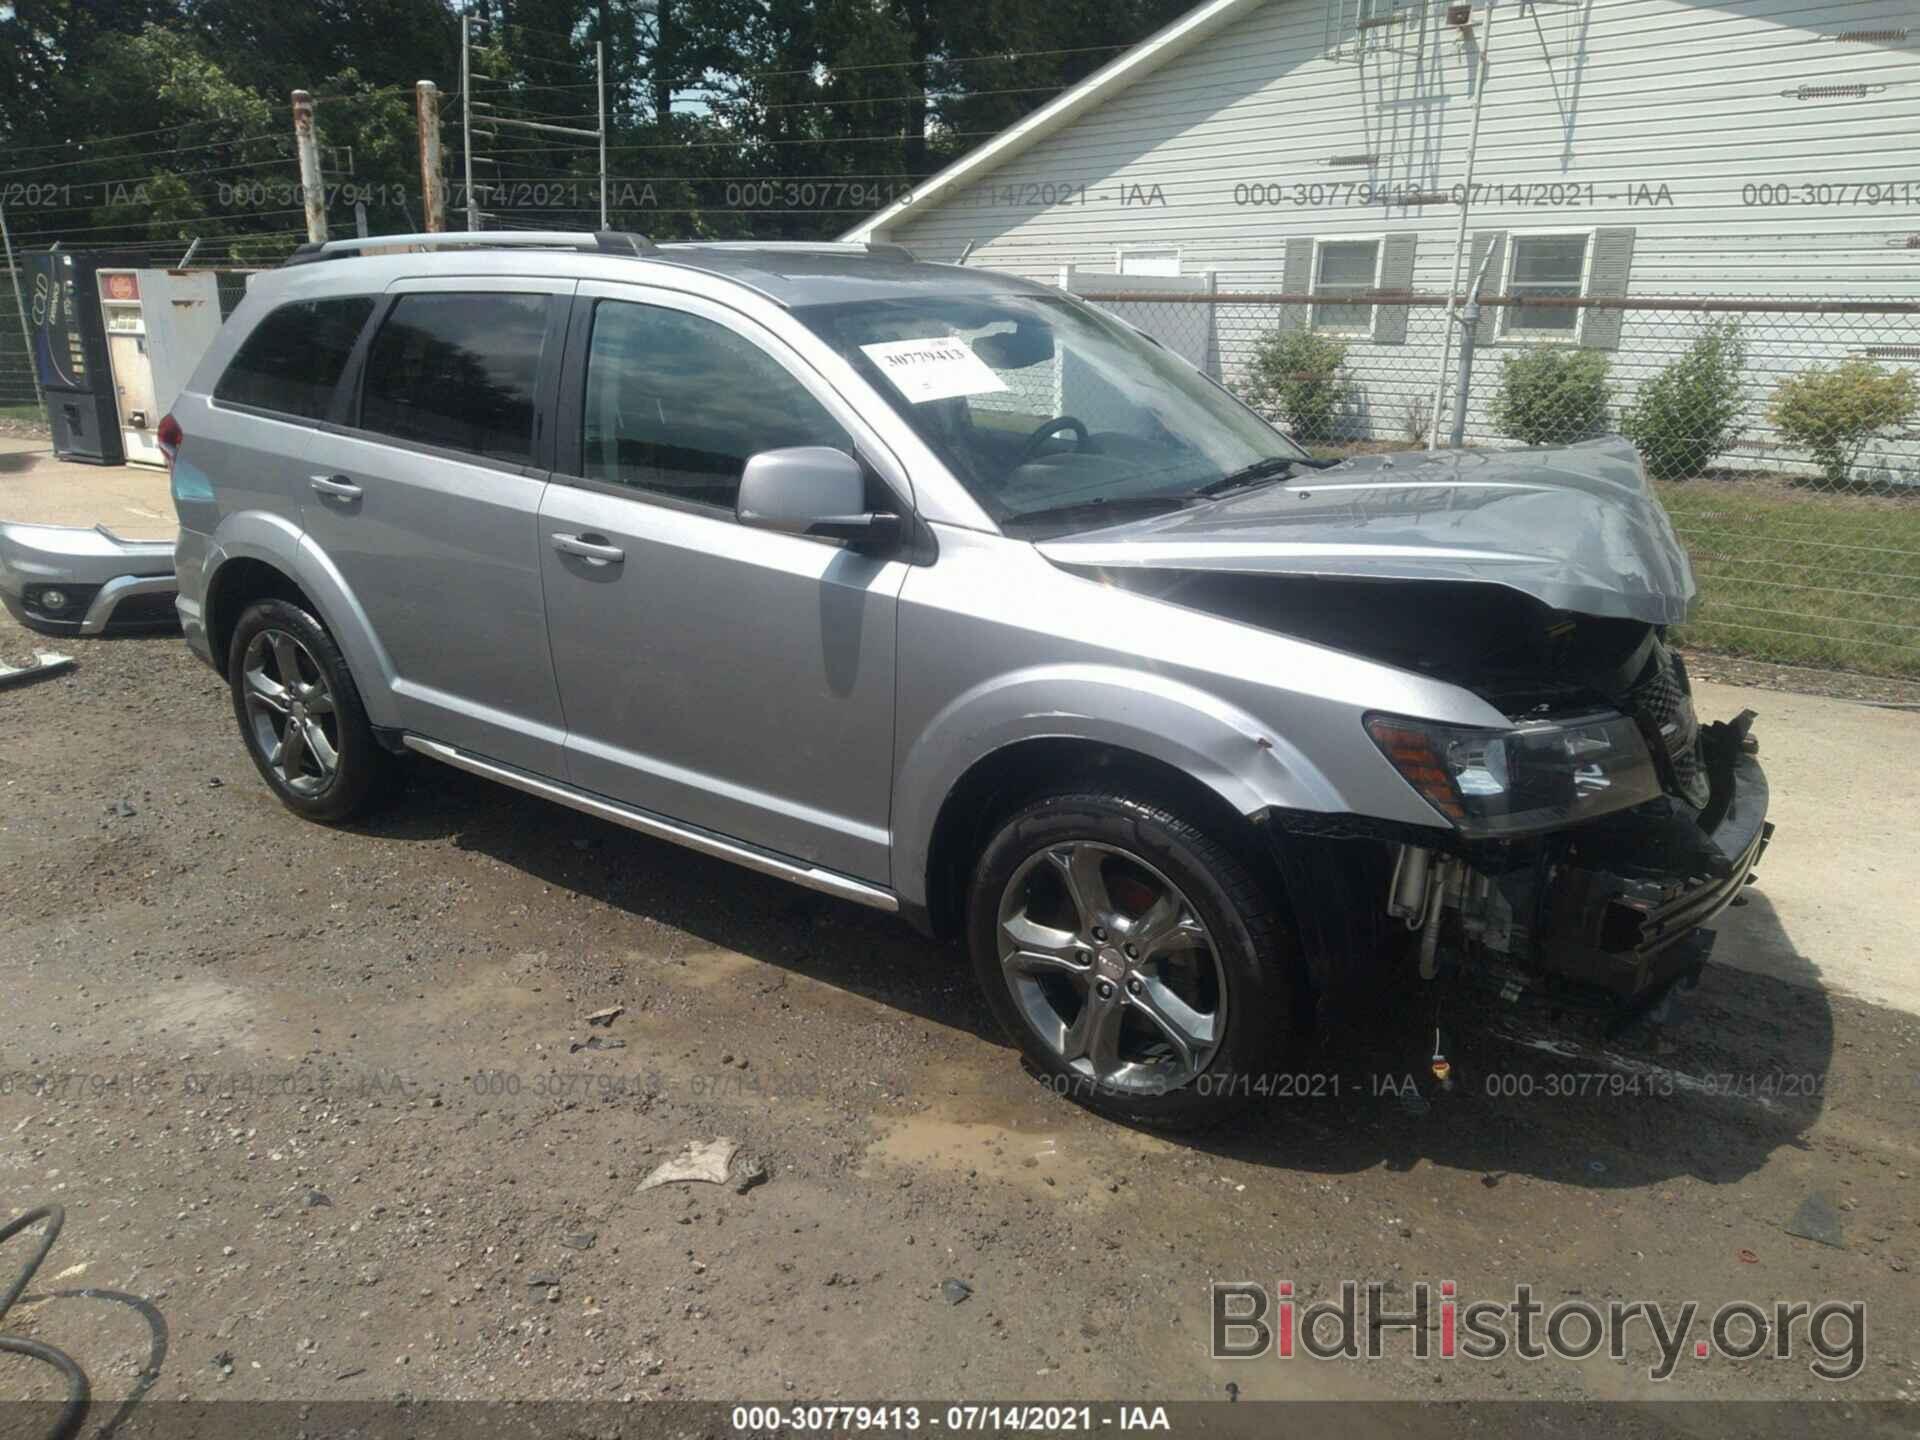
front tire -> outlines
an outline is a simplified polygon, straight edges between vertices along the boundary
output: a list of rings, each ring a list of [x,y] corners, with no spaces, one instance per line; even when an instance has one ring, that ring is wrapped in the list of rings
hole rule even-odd
[[[1156,1126],[1184,1127],[1216,1120],[1268,1090],[1262,1081],[1302,1007],[1297,950],[1277,904],[1276,881],[1255,862],[1172,809],[1116,791],[1090,790],[1042,797],[1014,814],[996,832],[976,864],[968,901],[968,939],[975,970],[995,1015],[1048,1086],[1101,1113]]]
[[[387,774],[389,757],[375,739],[355,683],[335,642],[322,623],[300,604],[276,598],[252,602],[239,617],[229,648],[227,670],[235,714],[250,755],[263,778],[288,808],[309,819],[332,824],[365,812]]]

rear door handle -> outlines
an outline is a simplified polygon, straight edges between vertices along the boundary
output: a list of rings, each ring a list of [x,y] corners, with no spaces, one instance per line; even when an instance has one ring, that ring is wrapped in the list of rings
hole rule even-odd
[[[553,548],[560,553],[579,557],[605,564],[618,563],[624,561],[624,550],[606,542],[604,537],[591,534],[584,535],[560,533],[555,533],[550,537]]]
[[[361,487],[348,481],[343,475],[312,475],[310,479],[310,486],[318,494],[345,499],[359,499],[363,493]]]

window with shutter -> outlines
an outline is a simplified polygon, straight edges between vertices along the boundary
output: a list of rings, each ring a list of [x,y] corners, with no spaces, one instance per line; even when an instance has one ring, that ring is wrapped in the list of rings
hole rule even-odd
[[[1553,234],[1521,234],[1512,236],[1508,293],[1517,299],[1537,301],[1565,298],[1580,298],[1584,296],[1590,235],[1586,232]],[[1573,340],[1579,335],[1581,307],[1533,304],[1506,307],[1505,330],[1510,337]]]
[[[1338,297],[1368,294],[1376,289],[1381,245],[1378,239],[1358,240],[1329,240],[1317,242],[1312,293],[1315,297],[1312,322],[1314,329],[1347,334],[1367,334],[1372,327],[1373,307],[1370,303],[1337,303]],[[1321,297],[1331,297],[1336,303],[1323,303]]]

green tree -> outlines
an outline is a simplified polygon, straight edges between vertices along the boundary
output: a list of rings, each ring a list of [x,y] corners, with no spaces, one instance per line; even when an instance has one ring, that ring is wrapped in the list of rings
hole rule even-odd
[[[1496,431],[1528,445],[1567,444],[1604,431],[1612,392],[1609,356],[1597,350],[1541,345],[1503,359],[1501,383],[1489,411]]]
[[[1888,372],[1870,360],[1850,359],[1831,369],[1816,365],[1781,381],[1776,387],[1768,415],[1785,439],[1811,451],[1829,483],[1841,487],[1848,485],[1860,453],[1871,440],[1883,432],[1904,426],[1920,405],[1913,374],[1905,369]]]
[[[1699,473],[1710,461],[1730,448],[1737,438],[1746,394],[1743,378],[1747,349],[1737,320],[1711,321],[1685,353],[1640,388],[1634,402],[1622,416],[1620,430],[1636,445],[1653,479],[1681,481]]]
[[[1351,381],[1342,373],[1348,351],[1348,342],[1303,328],[1273,332],[1258,344],[1240,392],[1250,406],[1263,414],[1281,419],[1294,439],[1303,444],[1322,444],[1334,439],[1337,417],[1351,390]]]

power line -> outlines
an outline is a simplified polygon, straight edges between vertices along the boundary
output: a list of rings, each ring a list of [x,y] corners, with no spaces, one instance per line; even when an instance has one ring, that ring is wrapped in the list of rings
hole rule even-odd
[[[164,252],[181,251],[196,238],[200,241],[203,252],[209,248],[230,248],[234,245],[295,238],[304,239],[307,231],[300,229],[266,232],[249,232],[233,235],[189,237],[159,240],[109,241],[97,247],[128,251],[153,251]],[[16,249],[24,252],[28,247],[16,242]],[[49,243],[46,236],[35,244]],[[63,244],[65,237],[53,237]]]
[[[209,119],[196,119],[150,130],[100,137],[92,137],[83,141],[68,140],[32,146],[9,146],[14,153],[23,153],[39,150],[58,149],[73,145],[97,145],[115,143],[122,140],[142,138],[188,128],[194,125],[220,123]]]
[[[81,227],[59,227],[57,232],[49,232],[46,238],[59,239],[72,235],[95,234],[107,231],[151,228],[154,224],[173,224],[185,226],[201,223],[227,223],[225,216],[194,216],[171,220],[133,219],[105,225]],[[304,206],[282,209],[250,212],[255,219],[279,215],[304,214]],[[29,241],[37,237],[27,236]]]
[[[562,59],[513,51],[498,45],[475,44],[471,47],[474,52],[488,52],[499,55],[512,64],[535,63],[577,72],[584,70],[591,63],[589,59]],[[476,75],[474,79],[497,79],[498,77]]]
[[[898,96],[856,97],[762,104],[729,96],[702,101],[708,104],[740,104],[764,111],[821,108],[842,108],[857,105],[921,102],[930,105],[953,101],[964,101],[987,96],[1020,95],[1061,92],[1070,87],[1059,85],[1049,85],[987,90],[961,91],[931,91]]]
[[[877,62],[843,66],[820,62],[804,69],[742,72],[742,79],[754,79],[801,75],[814,75],[822,71],[832,74],[881,69],[893,69],[977,63],[1009,63],[1016,60],[1131,49],[1132,44],[1120,44],[1050,50],[1018,51],[962,57],[929,56],[924,60],[910,60],[895,62]]]
[[[763,139],[743,134],[740,138],[714,141],[683,141],[671,143],[609,145],[609,153],[672,151],[703,148],[728,148],[751,149],[763,146],[806,145],[829,147],[853,143],[908,143],[916,137],[904,133],[891,132],[869,135],[840,135],[783,139]],[[941,130],[924,138],[931,143],[952,139],[980,138],[1003,134],[1002,130],[963,131]],[[493,154],[542,153],[546,147],[526,146],[488,152]]]
[[[29,174],[50,170],[63,170],[71,167],[107,163],[131,164],[153,156],[186,154],[233,145],[240,145],[269,140],[285,143],[291,138],[285,132],[276,132],[209,142],[193,146],[165,147],[141,152],[136,155],[107,155],[77,158],[62,162],[0,172],[9,176]],[[105,142],[91,141],[83,143],[96,144]]]
[[[548,92],[594,90],[598,88],[596,81],[590,81],[567,85],[524,84],[516,80],[482,76],[474,76],[475,79],[512,87],[516,93],[531,92]]]
[[[507,21],[484,21],[478,22],[485,30],[512,30],[531,35],[562,39],[574,44],[591,43],[591,36],[598,27],[589,27],[584,31],[571,29],[565,31],[529,26],[519,22]]]
[[[312,97],[316,103],[346,101],[374,98],[392,94],[403,94],[412,95],[415,90],[415,82],[407,82],[377,88],[328,94],[314,93]],[[443,100],[448,96],[443,92]]]

